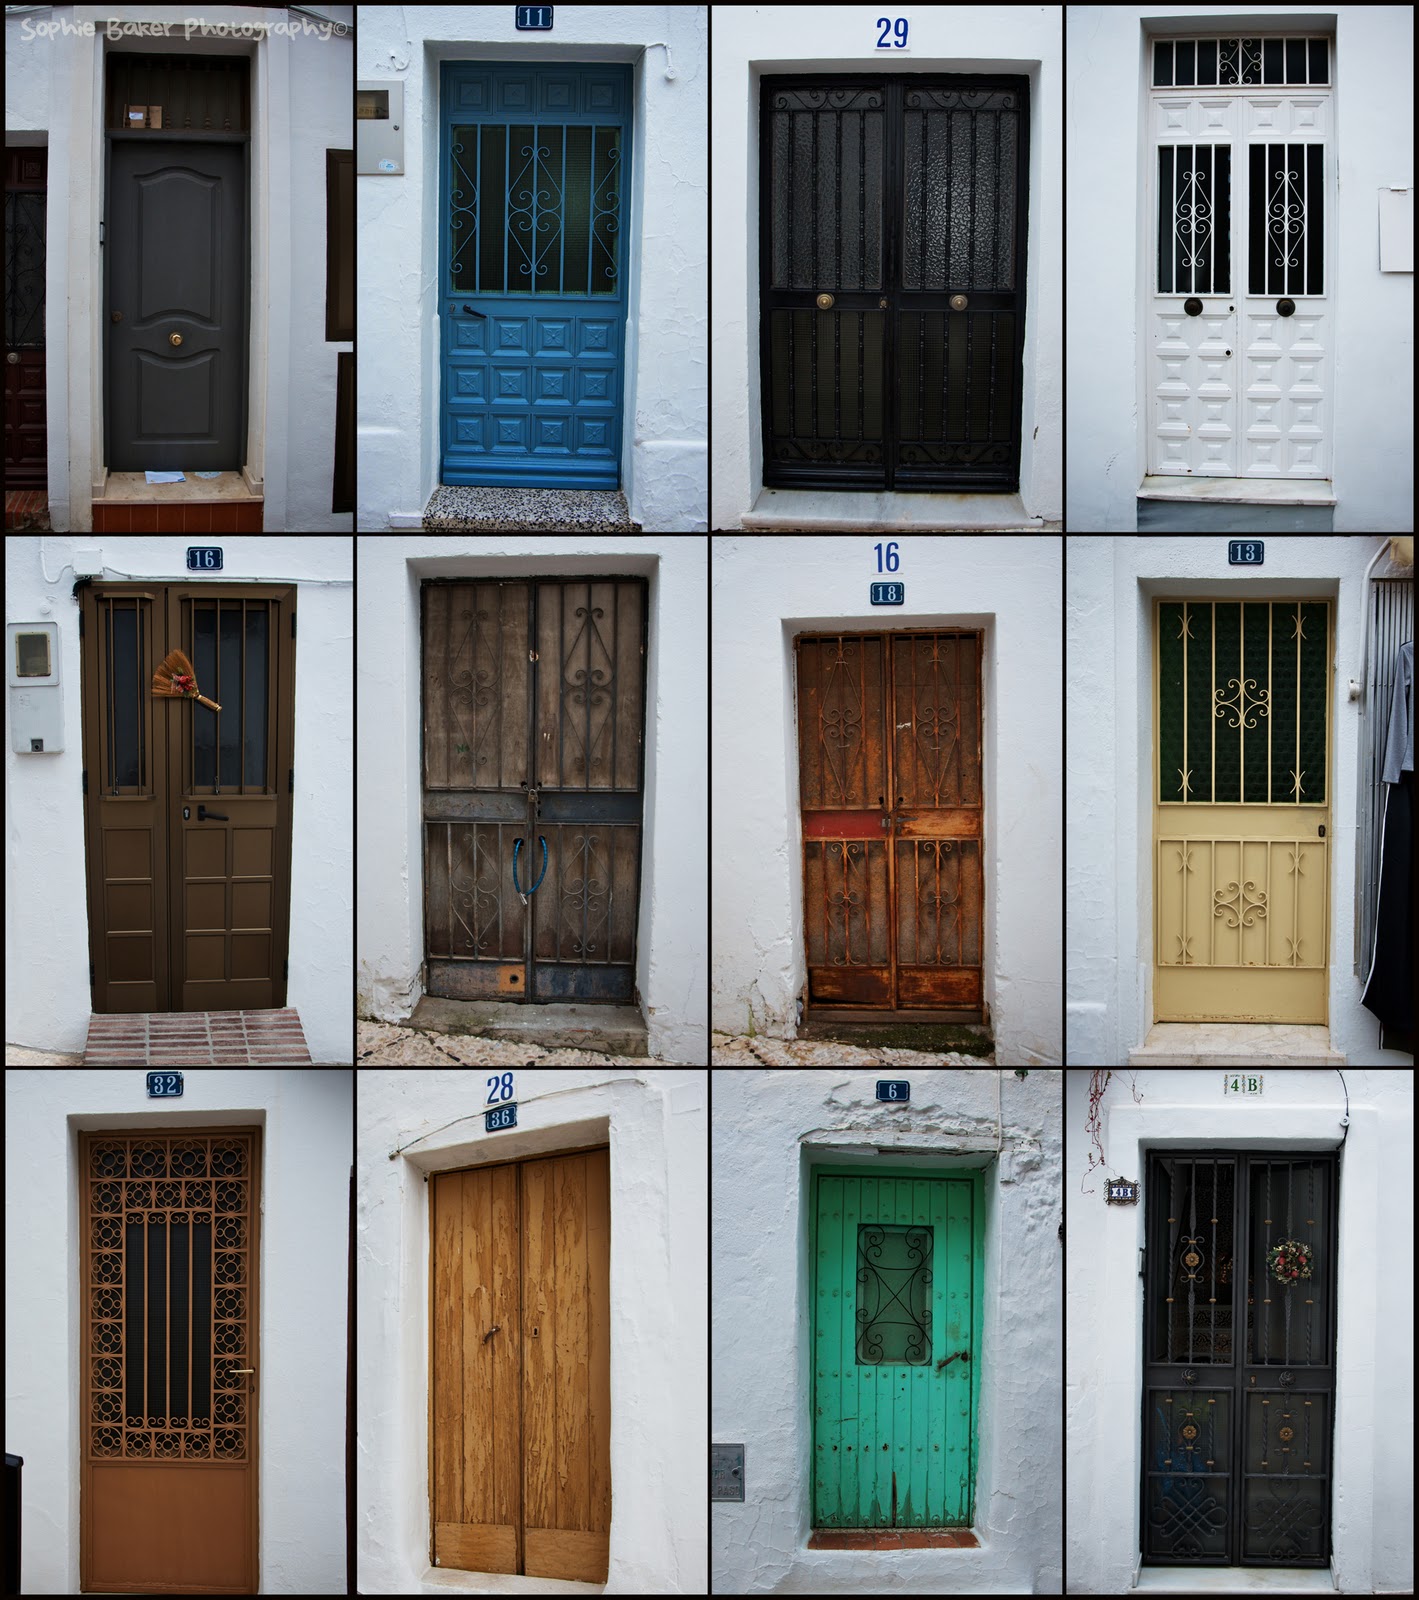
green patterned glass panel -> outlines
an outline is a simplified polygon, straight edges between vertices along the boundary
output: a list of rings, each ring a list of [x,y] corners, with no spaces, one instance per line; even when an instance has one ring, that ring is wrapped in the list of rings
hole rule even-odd
[[[1211,660],[1213,606],[1206,602],[1186,604],[1185,616],[1187,634],[1185,646],[1186,698],[1186,756],[1189,779],[1187,798],[1194,802],[1208,802],[1212,797],[1212,729]]]
[[[1272,695],[1270,739],[1273,802],[1291,802],[1296,799],[1295,778],[1297,767],[1296,757],[1297,657],[1295,636],[1297,607],[1292,603],[1275,603],[1272,607]]]
[[[1241,653],[1241,607],[1239,603],[1225,602],[1214,606],[1216,636],[1213,679],[1213,724],[1215,763],[1213,799],[1218,802],[1237,802],[1240,798],[1242,710],[1239,697],[1242,686]]]
[[[1248,707],[1241,732],[1243,743],[1242,799],[1249,803],[1266,803],[1268,799],[1268,761],[1271,712],[1270,676],[1267,644],[1271,605],[1256,602],[1242,605],[1243,685]]]
[[[1183,606],[1181,602],[1163,602],[1159,608],[1159,796],[1161,802],[1177,802],[1184,799],[1182,777],[1184,769],[1183,688]]]
[[[1300,757],[1302,773],[1302,802],[1310,804],[1324,803],[1326,796],[1326,715],[1328,660],[1328,605],[1322,601],[1301,604],[1300,671]]]

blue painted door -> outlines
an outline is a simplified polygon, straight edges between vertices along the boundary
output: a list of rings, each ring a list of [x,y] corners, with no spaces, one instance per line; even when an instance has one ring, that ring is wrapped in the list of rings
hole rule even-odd
[[[614,488],[619,486],[626,302],[625,177],[629,154],[630,68],[613,64],[443,63],[441,208],[442,482],[548,488]]]

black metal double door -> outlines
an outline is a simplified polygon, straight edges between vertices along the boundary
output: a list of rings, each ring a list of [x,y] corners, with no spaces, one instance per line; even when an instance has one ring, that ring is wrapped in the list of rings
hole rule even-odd
[[[1151,1156],[1148,1171],[1141,1510],[1143,1560],[1149,1564],[1325,1566],[1330,1554],[1333,1405],[1335,1392],[1336,1160],[1329,1152],[1166,1152]]]
[[[761,363],[765,485],[787,488],[1014,491],[1019,481],[1028,153],[1028,80],[1020,76],[819,76],[763,79],[761,105]]]

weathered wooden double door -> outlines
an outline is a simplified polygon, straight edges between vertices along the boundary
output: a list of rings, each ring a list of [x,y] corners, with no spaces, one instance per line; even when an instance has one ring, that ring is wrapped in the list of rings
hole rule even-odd
[[[805,936],[810,1006],[980,1013],[982,992],[982,827],[980,635],[970,631],[802,636],[796,641]]]
[[[431,1488],[433,1565],[603,1583],[607,1576],[611,1496],[610,1468],[609,1151],[598,1150],[436,1175],[431,1185],[432,1293]]]
[[[1332,1447],[1336,1333],[1337,1167],[1331,1153],[1169,1151],[1152,1155],[1148,1166],[1142,1510],[1144,1560],[1162,1564],[1325,1566],[1330,1553]]]
[[[857,489],[1010,491],[1018,487],[1027,215],[1029,80],[1020,77],[816,75],[762,80],[760,193],[761,354],[764,482],[770,486]]]
[[[427,993],[444,997],[629,1002],[633,996],[641,840],[646,614],[645,582],[637,577],[428,583],[423,590],[424,870]]]
[[[897,1169],[883,1174],[843,1169],[816,1172],[813,1214],[813,1431],[814,1525],[826,1528],[915,1528],[967,1525],[972,1521],[983,1264],[976,1176]]]
[[[289,918],[294,712],[295,590],[273,585],[104,583],[85,587],[80,600],[85,808],[92,1002],[97,1013],[269,1008],[285,1004]],[[201,693],[221,706],[219,713],[191,700],[155,698],[152,677],[165,655],[178,648],[192,660]]]
[[[179,1133],[147,1131],[80,1135],[80,1281],[83,1287],[81,1587],[84,1592],[183,1593],[256,1593],[257,1287],[260,1278],[258,1143],[253,1131],[184,1129]]]
[[[1330,607],[1326,600],[1168,601],[1157,602],[1157,763],[1154,1012],[1156,1020],[1221,1020],[1323,1024],[1328,1018]]]

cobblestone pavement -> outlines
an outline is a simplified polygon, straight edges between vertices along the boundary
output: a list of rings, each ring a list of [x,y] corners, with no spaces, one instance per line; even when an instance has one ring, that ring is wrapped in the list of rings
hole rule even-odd
[[[449,1035],[365,1021],[357,1022],[357,1065],[441,1065],[504,1066],[602,1065],[642,1066],[658,1064],[653,1058],[636,1058],[577,1049],[548,1049],[526,1042],[504,1042],[468,1035]]]
[[[994,1054],[979,1056],[956,1053],[859,1046],[844,1043],[800,1040],[789,1041],[766,1037],[733,1037],[717,1032],[712,1035],[711,1064],[752,1066],[758,1064],[774,1067],[808,1065],[845,1066],[869,1065],[880,1066],[987,1066],[996,1064]]]

